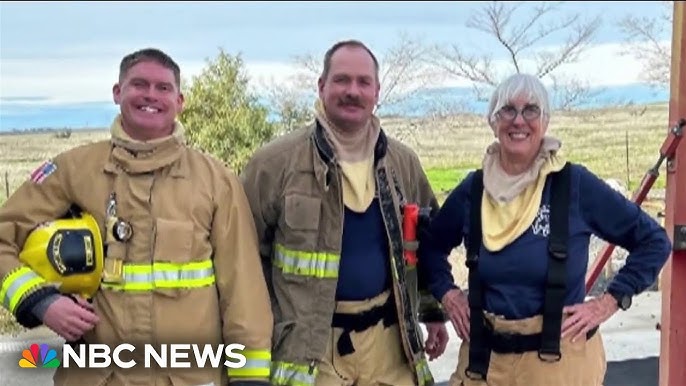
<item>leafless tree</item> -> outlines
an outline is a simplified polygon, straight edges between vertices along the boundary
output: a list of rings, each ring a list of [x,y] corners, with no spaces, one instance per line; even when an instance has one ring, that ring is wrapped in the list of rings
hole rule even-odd
[[[641,62],[643,71],[641,76],[643,80],[657,87],[667,86],[670,81],[671,47],[670,37],[673,25],[673,1],[662,1],[663,11],[660,16],[651,18],[632,15],[627,16],[620,21],[619,26],[626,39],[624,54],[632,56]]]
[[[273,81],[267,89],[266,96],[271,106],[277,115],[280,126],[280,133],[286,133],[297,129],[314,118],[314,111],[312,103],[310,103],[310,95],[302,92],[299,88],[294,86],[291,82],[287,82],[278,84]]]
[[[381,89],[376,111],[383,113],[386,107],[406,100],[427,87],[430,81],[435,80],[436,73],[425,59],[429,52],[429,46],[416,37],[412,37],[405,33],[400,33],[395,44],[378,57],[380,67],[379,76]],[[277,106],[278,112],[282,121],[290,122],[294,127],[312,118],[312,107],[316,93],[317,81],[321,73],[323,65],[323,55],[307,53],[293,57],[293,62],[298,71],[285,82],[275,83],[265,86],[269,90],[268,97],[273,106]],[[288,120],[288,116],[299,118],[294,120]]]
[[[426,87],[434,74],[424,59],[429,52],[427,46],[420,38],[412,37],[405,33],[400,33],[395,44],[378,57],[380,67],[379,78],[381,89],[377,109],[381,109],[384,106],[400,102],[405,100]],[[296,56],[295,61],[296,65],[305,71],[297,76],[297,81],[308,87],[316,87],[316,82],[322,71],[323,63],[320,57],[309,53],[304,55]]]
[[[452,134],[462,129],[470,123],[456,118],[469,113],[470,109],[464,101],[449,101],[438,98],[430,103],[424,112],[421,116],[409,119],[398,120],[390,133],[395,138],[416,148],[423,148],[427,141],[426,134],[426,129],[440,122],[450,122],[445,127],[446,132],[445,135]]]
[[[552,82],[550,89],[552,98],[551,103],[556,109],[564,111],[569,111],[575,108],[579,102],[586,101],[590,101],[602,92],[603,88],[592,90],[590,86],[589,82],[576,78],[563,76],[552,73],[549,76]]]
[[[486,89],[493,87],[506,75],[513,73],[530,72],[541,78],[557,73],[563,65],[577,61],[582,53],[587,49],[602,20],[597,16],[589,20],[583,20],[580,14],[559,15],[560,2],[543,2],[536,4],[525,2],[514,3],[494,1],[486,4],[468,19],[466,26],[471,29],[480,31],[495,39],[506,53],[508,68],[497,68],[492,52],[469,53],[459,44],[453,44],[448,47],[437,47],[431,62],[451,75],[472,82],[478,98],[484,100]],[[567,96],[563,107],[569,107],[581,101],[588,93],[588,87],[583,85],[583,81],[574,79],[567,85],[573,89]],[[565,33],[566,39],[564,44],[551,48],[543,48],[549,37]],[[558,88],[568,87],[564,84],[558,84]],[[528,7],[526,12],[520,12],[523,7]]]
[[[297,57],[293,59],[295,65],[296,72],[285,79],[270,79],[261,81],[261,93],[266,100],[272,111],[276,116],[280,127],[280,133],[286,133],[298,129],[313,119],[314,115],[313,98],[316,93],[316,80],[312,84],[311,73],[307,68],[302,68]]]

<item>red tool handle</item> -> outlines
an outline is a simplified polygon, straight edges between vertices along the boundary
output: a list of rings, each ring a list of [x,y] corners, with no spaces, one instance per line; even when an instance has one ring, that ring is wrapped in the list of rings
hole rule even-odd
[[[405,260],[408,265],[416,265],[418,260],[416,251],[417,249],[417,231],[419,215],[419,208],[417,204],[406,204],[403,208],[403,230],[404,256]]]

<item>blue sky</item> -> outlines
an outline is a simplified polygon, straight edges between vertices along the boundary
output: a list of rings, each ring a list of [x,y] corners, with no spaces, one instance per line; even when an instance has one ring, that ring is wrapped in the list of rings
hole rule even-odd
[[[156,2],[152,3],[64,2],[21,3],[1,2],[0,7],[0,95],[6,104],[10,99],[39,97],[72,102],[105,101],[110,99],[112,83],[116,81],[117,67],[122,56],[135,49],[152,46],[164,49],[180,63],[186,76],[198,73],[206,58],[215,56],[220,46],[232,53],[241,53],[251,75],[257,80],[270,76],[282,79],[289,74],[291,57],[310,52],[320,55],[337,39],[357,38],[366,42],[378,53],[390,48],[401,31],[422,38],[427,42],[440,44],[459,42],[469,49],[482,48],[502,52],[491,39],[464,26],[468,17],[483,5],[472,2],[331,2],[308,3],[300,2]],[[602,15],[603,24],[594,41],[595,46],[572,71],[593,75],[593,83],[633,83],[638,76],[639,64],[626,57],[620,57],[615,53],[623,38],[615,23],[625,15],[657,16],[663,11],[659,2],[569,2],[560,7],[566,12],[582,12],[587,16]],[[544,43],[554,45],[562,43],[560,35]]]

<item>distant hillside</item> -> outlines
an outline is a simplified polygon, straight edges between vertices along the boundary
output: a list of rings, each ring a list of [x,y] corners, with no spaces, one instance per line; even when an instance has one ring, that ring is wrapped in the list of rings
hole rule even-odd
[[[380,114],[402,117],[421,117],[428,113],[469,112],[484,114],[487,109],[487,101],[477,101],[471,88],[446,87],[448,88],[437,88],[419,92],[411,98],[392,105],[384,106],[379,110]],[[630,84],[628,85],[592,88],[588,99],[574,107],[580,109],[589,109],[630,105],[641,105],[667,102],[669,98],[669,93],[667,89],[656,89],[644,84]],[[563,96],[551,91],[550,99],[553,105]]]
[[[82,103],[56,104],[36,99],[13,99],[5,98],[0,100],[0,132],[23,131],[29,129],[100,128],[109,127],[112,119],[119,109],[110,101]],[[380,107],[379,115],[405,117],[421,117],[437,112],[443,113],[472,112],[482,114],[486,111],[486,102],[477,102],[470,88],[436,88],[423,91],[401,102]],[[668,90],[656,90],[644,84],[626,85],[592,89],[593,97],[579,108],[592,108],[618,106],[629,104],[649,104],[669,101]],[[554,100],[559,96],[552,94],[550,98]],[[272,113],[272,118],[276,119],[276,115]]]

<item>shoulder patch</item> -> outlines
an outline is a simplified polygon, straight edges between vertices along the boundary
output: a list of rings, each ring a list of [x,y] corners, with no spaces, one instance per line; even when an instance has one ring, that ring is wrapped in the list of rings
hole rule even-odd
[[[49,160],[44,162],[30,174],[30,180],[34,182],[39,184],[43,182],[47,177],[56,171],[57,167],[52,160]]]

